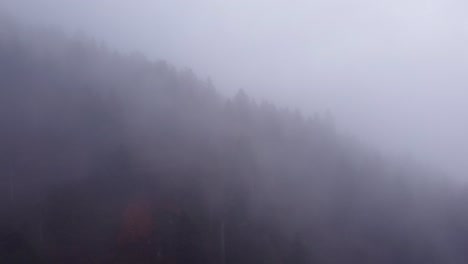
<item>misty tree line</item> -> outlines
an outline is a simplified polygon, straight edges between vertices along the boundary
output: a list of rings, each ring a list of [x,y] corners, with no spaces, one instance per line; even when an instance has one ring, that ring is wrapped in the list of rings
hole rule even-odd
[[[466,263],[468,259],[468,220],[464,202],[468,199],[462,190],[418,167],[385,159],[339,133],[326,115],[305,117],[299,112],[279,108],[267,102],[257,102],[241,91],[231,98],[225,98],[217,93],[210,80],[200,80],[190,69],[178,70],[163,61],[151,61],[138,54],[121,54],[82,36],[70,38],[57,31],[23,28],[7,20],[0,20],[0,263],[270,263]]]

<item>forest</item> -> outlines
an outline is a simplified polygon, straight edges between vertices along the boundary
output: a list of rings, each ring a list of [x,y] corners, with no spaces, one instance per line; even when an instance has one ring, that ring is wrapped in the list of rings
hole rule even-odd
[[[211,80],[199,78],[191,69],[179,69],[164,61],[152,61],[140,53],[124,54],[83,35],[70,36],[58,30],[22,27],[10,20],[1,18],[0,26],[0,263],[105,263],[238,264],[409,263],[468,263],[468,213],[465,208],[468,197],[465,188],[419,165],[386,157],[342,133],[330,114],[305,115],[299,110],[285,108],[250,96],[243,89],[231,97],[220,94]]]

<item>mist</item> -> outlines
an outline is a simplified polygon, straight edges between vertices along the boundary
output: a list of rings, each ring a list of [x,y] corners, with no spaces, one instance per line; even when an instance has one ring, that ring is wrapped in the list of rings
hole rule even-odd
[[[466,182],[468,146],[468,125],[465,121],[467,95],[464,72],[468,62],[462,3],[451,1],[318,1],[156,1],[0,0],[0,216],[0,263],[100,263],[243,264],[440,263],[467,264],[468,223]]]
[[[213,0],[192,1],[104,0],[95,1],[53,0],[30,1],[24,0],[2,0],[3,9],[31,24],[55,26],[65,29],[72,33],[83,32],[120,50],[141,52],[153,59],[164,59],[180,67],[190,67],[202,76],[209,76],[220,90],[230,94],[239,89],[244,89],[256,98],[269,100],[308,113],[331,111],[339,127],[385,153],[416,160],[462,179],[468,174],[465,159],[468,155],[468,126],[466,122],[467,82],[464,69],[468,66],[467,19],[463,12],[465,4],[459,1],[378,1],[362,0],[349,3],[345,1],[259,1],[235,1],[225,2]]]

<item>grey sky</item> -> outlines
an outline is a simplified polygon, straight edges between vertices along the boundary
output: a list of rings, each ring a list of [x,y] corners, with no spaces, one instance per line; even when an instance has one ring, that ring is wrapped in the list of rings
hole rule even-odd
[[[220,90],[229,92],[242,87],[257,98],[266,98],[283,105],[296,106],[307,112],[330,109],[340,125],[362,139],[388,151],[416,157],[455,174],[468,175],[468,100],[468,18],[465,13],[467,6],[462,0],[318,0],[314,1],[298,0],[113,0],[0,0],[0,8],[31,23],[57,25],[70,31],[81,30],[122,50],[138,50],[154,58],[162,58],[179,66],[189,66],[203,77],[210,76]]]

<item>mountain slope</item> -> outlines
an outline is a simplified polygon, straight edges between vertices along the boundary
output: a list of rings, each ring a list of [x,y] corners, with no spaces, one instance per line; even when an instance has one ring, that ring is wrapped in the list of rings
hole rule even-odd
[[[466,226],[461,205],[463,200],[446,185],[429,176],[422,170],[383,160],[337,133],[330,119],[319,115],[307,118],[296,112],[280,109],[266,102],[257,103],[242,91],[229,100],[217,94],[211,82],[198,79],[190,70],[177,70],[166,63],[149,61],[140,55],[122,55],[85,38],[70,39],[58,32],[31,30],[17,27],[14,23],[1,23],[0,28],[0,136],[1,214],[2,246],[0,257],[8,263],[23,256],[32,258],[24,262],[65,263],[462,263],[466,258],[463,248]]]

